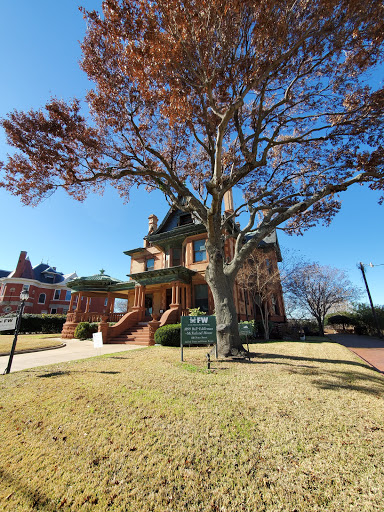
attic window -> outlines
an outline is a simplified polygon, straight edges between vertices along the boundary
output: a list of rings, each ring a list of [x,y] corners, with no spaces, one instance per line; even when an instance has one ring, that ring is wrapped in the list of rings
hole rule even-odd
[[[179,218],[179,226],[181,226],[193,223],[193,221],[192,217],[190,213],[184,213],[186,214],[181,214]]]

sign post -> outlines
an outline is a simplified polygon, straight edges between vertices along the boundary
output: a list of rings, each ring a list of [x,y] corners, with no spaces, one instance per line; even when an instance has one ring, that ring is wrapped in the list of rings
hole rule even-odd
[[[249,345],[248,340],[248,336],[252,334],[253,328],[251,324],[239,323],[238,326],[239,331],[239,335],[245,335],[246,337],[246,341],[247,345],[248,357],[250,361]]]
[[[186,345],[207,345],[214,344],[216,357],[217,359],[217,347],[216,324],[216,316],[181,316],[181,335],[180,339],[181,349],[181,361],[183,361],[183,347]]]

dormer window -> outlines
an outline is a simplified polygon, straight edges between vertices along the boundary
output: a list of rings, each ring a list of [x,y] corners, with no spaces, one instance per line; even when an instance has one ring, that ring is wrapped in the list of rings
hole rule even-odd
[[[149,271],[154,270],[154,260],[155,262],[154,258],[151,258],[146,260],[146,271]]]
[[[183,213],[185,214],[181,214],[179,218],[179,226],[182,226],[193,223],[193,221],[192,217],[190,213]]]

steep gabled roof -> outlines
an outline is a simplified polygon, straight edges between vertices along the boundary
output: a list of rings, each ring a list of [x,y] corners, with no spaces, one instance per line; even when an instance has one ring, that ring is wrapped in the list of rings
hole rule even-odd
[[[156,230],[149,234],[146,238],[152,244],[163,248],[181,245],[185,238],[189,236],[206,232],[206,228],[203,224],[199,223],[189,214],[177,209],[171,208],[168,212],[159,226]]]

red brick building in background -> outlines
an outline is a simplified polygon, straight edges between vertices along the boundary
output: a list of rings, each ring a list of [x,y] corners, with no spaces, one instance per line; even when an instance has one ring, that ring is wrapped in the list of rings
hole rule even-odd
[[[23,289],[28,291],[29,297],[25,304],[24,314],[65,314],[68,312],[71,296],[71,291],[67,286],[67,282],[77,278],[77,274],[75,272],[67,274],[57,271],[55,267],[41,263],[33,268],[26,251],[21,251],[15,270],[11,271],[4,270],[0,270],[0,314],[16,311],[20,303],[20,294]],[[105,302],[101,299],[96,299],[92,305],[93,310],[101,312]]]

